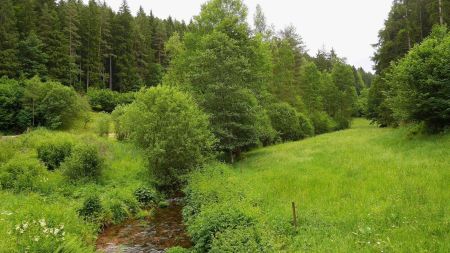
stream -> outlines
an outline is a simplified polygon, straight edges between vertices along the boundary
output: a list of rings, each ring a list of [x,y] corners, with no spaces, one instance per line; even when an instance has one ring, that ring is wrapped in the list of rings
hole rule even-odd
[[[122,224],[107,227],[99,236],[97,240],[97,249],[99,252],[110,253],[163,253],[169,248],[177,246],[188,248],[192,246],[190,239],[187,235],[185,229],[182,219],[182,198],[175,198],[169,200],[170,205],[166,208],[157,208],[154,215],[143,220],[130,220]]]

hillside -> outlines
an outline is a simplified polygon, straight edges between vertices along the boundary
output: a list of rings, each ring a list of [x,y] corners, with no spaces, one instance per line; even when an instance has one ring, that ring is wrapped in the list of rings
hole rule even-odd
[[[448,185],[450,178],[450,135],[431,136],[409,136],[406,129],[377,128],[369,125],[366,120],[355,120],[352,129],[323,135],[298,142],[294,142],[261,149],[246,154],[244,159],[231,168],[223,165],[216,165],[192,176],[187,190],[189,203],[185,210],[189,228],[194,240],[204,240],[205,226],[214,221],[214,217],[233,216],[229,214],[236,212],[252,220],[257,233],[251,235],[241,231],[240,239],[228,234],[240,234],[222,232],[209,239],[212,247],[224,248],[234,240],[241,240],[243,247],[251,247],[252,242],[271,251],[332,251],[347,252],[352,251],[411,252],[426,251],[447,253],[450,249],[450,233],[449,229],[450,211],[450,191]],[[298,228],[293,229],[291,201],[297,204]],[[222,229],[228,226],[221,221]]]

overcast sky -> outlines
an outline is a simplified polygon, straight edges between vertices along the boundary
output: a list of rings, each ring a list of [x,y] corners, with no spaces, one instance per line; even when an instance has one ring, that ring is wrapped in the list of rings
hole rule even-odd
[[[249,8],[249,18],[252,24],[253,13],[258,3],[262,6],[269,24],[274,24],[276,28],[280,29],[287,25],[291,24],[295,26],[302,37],[310,54],[314,55],[318,50],[324,46],[329,50],[332,46],[340,56],[347,58],[348,63],[371,71],[373,63],[370,59],[374,51],[371,45],[377,42],[377,33],[382,27],[391,6],[392,0],[265,0],[243,0]],[[151,9],[155,15],[161,18],[171,16],[177,19],[189,21],[193,16],[199,14],[201,5],[207,0],[127,0],[131,9],[135,14],[141,4],[148,14]],[[123,0],[106,0],[107,4],[115,10],[117,10]]]

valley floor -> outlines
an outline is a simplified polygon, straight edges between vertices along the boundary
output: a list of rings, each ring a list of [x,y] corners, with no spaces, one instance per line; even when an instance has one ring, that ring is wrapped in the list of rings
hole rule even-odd
[[[189,185],[186,190],[188,203],[184,210],[189,230],[198,249],[224,249],[233,241],[240,240],[246,244],[253,241],[257,248],[268,251],[365,252],[450,252],[450,134],[434,136],[410,136],[407,129],[378,128],[361,119],[356,119],[351,129],[323,135],[298,142],[289,143],[261,149],[246,154],[244,158],[233,167],[220,164],[215,164],[191,176]],[[254,228],[255,233],[240,228],[236,233],[228,232],[242,225],[242,218],[235,227],[233,219],[226,219],[229,225],[222,223],[220,229],[209,224],[224,217],[246,217],[252,221],[243,226]],[[298,225],[296,229],[292,224],[292,202],[296,202]],[[208,228],[216,234],[214,238],[205,237]]]

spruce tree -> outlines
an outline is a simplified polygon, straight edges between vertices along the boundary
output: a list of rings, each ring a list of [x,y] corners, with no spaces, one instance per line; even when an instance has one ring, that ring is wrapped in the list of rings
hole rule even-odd
[[[17,56],[17,44],[19,39],[19,35],[16,26],[16,19],[13,7],[11,0],[4,0],[0,6],[0,77],[5,75],[9,77],[13,77],[17,76],[17,71],[19,66],[19,62]]]

